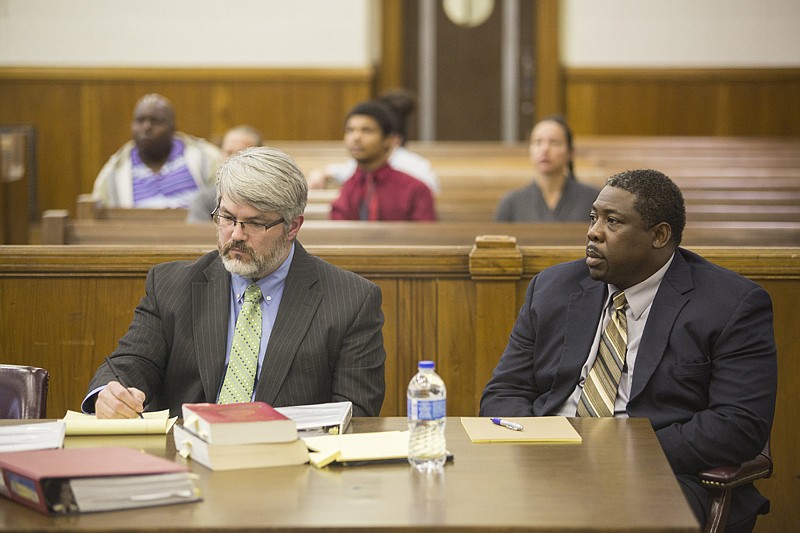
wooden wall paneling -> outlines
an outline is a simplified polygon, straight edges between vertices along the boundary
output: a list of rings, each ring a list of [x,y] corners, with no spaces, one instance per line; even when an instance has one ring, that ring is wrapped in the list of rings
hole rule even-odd
[[[50,208],[67,208],[69,203],[65,198],[72,197],[72,203],[79,189],[80,141],[81,118],[79,108],[79,86],[74,83],[63,83],[53,84],[36,80],[13,82],[0,78],[0,123],[13,124],[31,124],[36,128],[37,144],[37,167],[38,171],[37,190],[39,211]]]
[[[51,385],[48,397],[48,416],[63,416],[67,409],[77,410],[89,381],[103,357],[115,349],[119,338],[126,332],[133,315],[133,310],[143,294],[143,279],[138,276],[130,278],[99,278],[93,275],[64,277],[56,276],[9,278],[2,279],[3,297],[0,314],[3,324],[14,325],[4,329],[4,343],[8,348],[3,351],[3,361],[15,364],[31,364],[44,367],[51,373]]]
[[[798,379],[800,375],[800,335],[796,315],[797,303],[800,299],[800,285],[797,281],[779,280],[755,280],[760,283],[768,290],[773,301],[775,335],[778,352],[778,399],[770,442],[775,468],[771,479],[757,482],[758,489],[772,500],[772,512],[758,519],[757,531],[794,531],[800,523],[800,507],[796,506],[797,498],[791,505],[787,499],[785,491],[797,490],[800,473],[800,432],[797,428],[797,422],[800,418],[800,402],[788,399],[796,395]]]
[[[130,88],[127,84],[111,81],[86,81],[84,85],[84,92],[91,96],[87,98],[85,114],[90,115],[94,121],[86,126],[94,129],[97,145],[84,148],[91,153],[92,159],[86,163],[86,175],[82,177],[84,185],[82,192],[87,193],[91,192],[95,178],[109,157],[131,138],[131,124],[135,105],[138,99],[148,92],[155,92],[138,86]],[[179,129],[181,119],[180,110],[175,113]]]
[[[220,140],[227,130],[235,125],[248,124],[257,128],[262,134],[266,143],[273,139],[287,135],[292,126],[288,85],[284,82],[269,83],[254,81],[239,81],[235,82],[215,82],[212,89],[213,109],[214,114],[212,122],[213,131],[212,136]]]
[[[342,116],[339,96],[330,91],[321,91],[320,88],[294,82],[290,89],[290,105],[292,120],[290,132],[293,138],[314,139],[330,139],[333,135],[331,128],[326,125],[326,121],[332,121],[335,116]]]
[[[566,115],[576,134],[752,136],[800,136],[800,110],[793,104],[800,96],[800,69],[595,69],[567,68],[565,74]]]
[[[234,90],[240,84],[230,83],[222,83],[216,82],[211,84],[209,89],[210,93],[211,132],[209,135],[208,140],[216,144],[221,144],[222,138],[231,125],[236,125],[244,123],[249,124],[261,130],[251,121],[233,123],[237,105],[233,95]],[[256,115],[252,106],[248,106],[249,116],[252,117]]]
[[[292,104],[292,82],[283,81],[275,83],[266,83],[250,82],[237,84],[232,91],[235,104],[231,113],[236,119],[232,121],[231,126],[241,123],[251,124],[259,129],[267,140],[289,136],[294,139],[293,134],[295,128]],[[224,130],[217,133],[223,134]]]
[[[10,234],[12,223],[10,216],[5,208],[10,195],[6,193],[6,188],[0,180],[0,209],[4,209],[0,216],[0,245],[10,244]],[[0,149],[0,169],[2,168],[3,160],[3,151]]]
[[[564,115],[575,135],[594,135],[598,129],[597,125],[599,121],[598,115],[601,110],[593,103],[598,99],[596,86],[588,83],[581,83],[577,81],[570,82],[568,81],[565,89],[564,100]]]
[[[398,329],[398,280],[394,278],[377,278],[372,280],[380,286],[382,294],[382,309],[384,316],[384,325],[382,330],[386,355],[385,369],[397,369],[399,364],[398,355],[398,340],[400,336]],[[380,416],[403,416],[406,412],[405,400],[401,401],[401,392],[404,393],[408,383],[402,383],[397,372],[385,372],[386,392]]]
[[[555,0],[537,0],[534,4],[534,55],[535,59],[534,98],[534,123],[549,115],[564,113],[564,85],[560,58],[559,35],[559,2]]]
[[[487,281],[474,281],[476,296],[476,303],[473,313],[476,318],[475,331],[474,374],[471,394],[473,406],[473,412],[470,416],[476,416],[479,410],[480,400],[483,390],[499,360],[505,348],[520,306],[515,304],[519,299],[517,286],[520,282],[515,280]]]
[[[747,80],[731,84],[725,88],[729,102],[729,111],[734,110],[727,117],[729,121],[721,134],[722,135],[800,136],[800,106],[789,104],[800,100],[800,74],[797,79],[771,83],[766,83],[755,80]]]
[[[478,319],[475,314],[478,309],[478,301],[471,282],[465,279],[441,279],[437,281],[436,299],[438,314],[436,328],[436,370],[442,377],[447,388],[447,412],[449,416],[476,416],[478,411],[472,396],[475,379],[476,334]],[[423,358],[433,358],[432,354]]]
[[[30,154],[33,147],[29,141],[30,127],[21,125],[12,126],[4,125],[0,133],[0,140],[4,145],[0,151],[0,211],[0,244],[28,244],[31,207],[30,193],[31,185],[31,169],[29,164]],[[2,158],[6,149],[10,160],[5,165],[11,175],[4,175],[5,170]],[[23,169],[12,169],[12,165],[16,167],[16,156],[22,158]],[[22,170],[19,175],[16,170]]]
[[[420,360],[434,360],[438,367],[445,354],[437,353],[438,339],[439,304],[437,298],[437,279],[416,279],[400,278],[398,281],[397,364],[395,368],[398,375],[397,405],[401,408],[400,414],[405,413],[406,397],[406,388],[411,378],[417,371],[417,365]]]
[[[338,108],[339,114],[327,117],[330,128],[330,135],[324,139],[339,139],[343,138],[345,117],[352,107],[361,102],[376,96],[374,92],[368,90],[368,86],[362,83],[342,83],[339,92],[339,96],[340,100]]]
[[[395,0],[382,0],[381,5],[381,61],[376,74],[375,87],[375,95],[389,89],[403,86],[404,61],[403,56],[403,27],[405,14],[402,2]]]

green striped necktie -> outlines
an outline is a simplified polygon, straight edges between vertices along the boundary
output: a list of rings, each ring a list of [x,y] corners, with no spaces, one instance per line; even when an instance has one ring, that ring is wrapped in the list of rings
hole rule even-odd
[[[244,302],[236,323],[231,349],[230,359],[218,402],[221,404],[251,402],[256,374],[262,327],[262,314],[260,306],[260,302],[262,295],[260,287],[256,284],[251,284],[246,290],[244,296]]]

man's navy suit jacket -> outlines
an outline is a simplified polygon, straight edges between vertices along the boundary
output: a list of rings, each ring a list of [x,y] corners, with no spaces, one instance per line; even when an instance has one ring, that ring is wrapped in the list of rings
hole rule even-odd
[[[777,374],[771,298],[764,289],[748,279],[713,264],[687,250],[678,248],[657,292],[637,351],[627,412],[630,417],[648,417],[675,473],[695,475],[701,470],[725,464],[735,464],[754,458],[763,448],[770,434],[775,404]],[[583,260],[548,267],[532,279],[506,348],[482,396],[481,416],[542,416],[555,414],[573,392],[589,354],[607,295],[607,283],[592,280]],[[751,515],[766,502],[751,484],[736,491],[733,504]]]

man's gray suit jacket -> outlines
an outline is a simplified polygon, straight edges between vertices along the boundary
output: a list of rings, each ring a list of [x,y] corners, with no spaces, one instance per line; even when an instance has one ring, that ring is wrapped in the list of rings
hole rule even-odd
[[[255,399],[276,406],[297,405],[347,400],[353,401],[353,416],[378,416],[385,394],[384,370],[385,358],[382,333],[381,291],[377,285],[355,274],[335,267],[309,254],[296,241],[295,252],[256,388]],[[178,261],[157,265],[147,274],[145,295],[136,309],[134,319],[112,356],[125,385],[138,388],[146,394],[146,411],[169,409],[171,416],[179,416],[184,402],[215,402],[224,374],[230,307],[230,276],[215,250],[192,262]],[[89,385],[89,392],[114,379],[107,365],[102,364]],[[92,399],[86,399],[84,409],[93,412]]]

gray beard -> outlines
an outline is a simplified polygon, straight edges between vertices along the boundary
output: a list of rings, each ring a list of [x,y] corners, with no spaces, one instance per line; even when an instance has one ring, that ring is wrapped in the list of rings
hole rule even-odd
[[[287,242],[279,242],[272,248],[261,255],[255,254],[253,250],[245,244],[240,245],[243,250],[250,255],[252,261],[244,261],[230,257],[228,254],[231,246],[223,246],[220,250],[220,256],[224,266],[229,272],[240,276],[246,278],[254,280],[260,279],[275,271],[285,259],[285,249],[283,245]],[[233,241],[232,245],[237,243]]]

